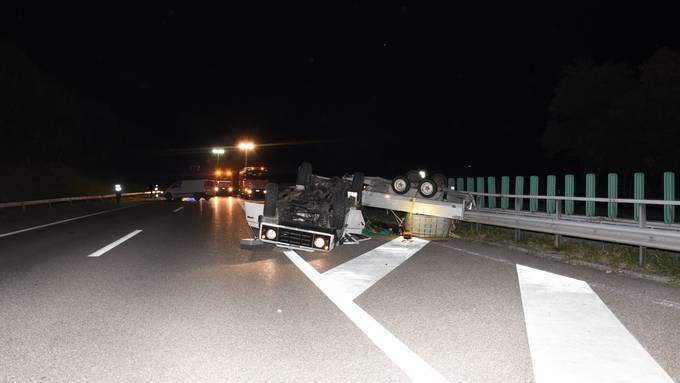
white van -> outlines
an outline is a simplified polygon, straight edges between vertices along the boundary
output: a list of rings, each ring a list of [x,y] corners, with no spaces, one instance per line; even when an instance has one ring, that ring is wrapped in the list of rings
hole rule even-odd
[[[167,200],[171,200],[180,199],[186,197],[192,197],[197,200],[201,198],[208,200],[216,195],[217,186],[215,181],[206,179],[194,179],[190,180],[183,180],[177,181],[172,184],[164,191],[164,195]]]

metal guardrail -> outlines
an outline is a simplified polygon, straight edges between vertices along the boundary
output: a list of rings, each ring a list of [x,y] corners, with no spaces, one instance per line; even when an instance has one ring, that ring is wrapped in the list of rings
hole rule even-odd
[[[680,206],[680,201],[662,200],[634,199],[617,198],[587,197],[544,196],[538,195],[523,195],[501,194],[475,192],[465,192],[471,195],[493,197],[503,197],[517,199],[539,199],[544,200],[567,201],[603,202],[635,204],[652,205],[667,205]]]
[[[680,252],[680,225],[660,222],[647,222],[646,205],[663,205],[680,206],[680,201],[614,198],[600,198],[504,194],[473,192],[467,192],[476,196],[513,198],[517,201],[525,199],[536,199],[556,201],[555,213],[540,213],[506,209],[478,209],[465,212],[464,221],[469,222],[511,228],[516,230],[516,239],[519,239],[519,231],[523,230],[546,233],[555,235],[555,247],[559,246],[560,236],[565,236],[639,246],[639,264],[644,265],[647,247]],[[612,202],[638,205],[639,217],[638,221],[630,220],[606,220],[573,215],[563,216],[561,212],[560,201]]]
[[[116,194],[106,194],[104,195],[81,196],[71,197],[64,197],[49,199],[35,200],[23,201],[0,203],[0,208],[4,208],[21,207],[25,209],[27,206],[46,205],[50,205],[54,203],[62,203],[67,202],[71,203],[76,201],[97,200],[115,198]],[[150,194],[150,192],[138,192],[122,193],[123,197],[146,195]]]

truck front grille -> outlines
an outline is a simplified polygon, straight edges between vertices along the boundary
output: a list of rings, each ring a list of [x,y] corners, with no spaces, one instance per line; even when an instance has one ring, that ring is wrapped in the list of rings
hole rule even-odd
[[[280,227],[279,230],[278,241],[282,243],[293,245],[308,247],[313,247],[313,234],[308,232],[294,230]]]

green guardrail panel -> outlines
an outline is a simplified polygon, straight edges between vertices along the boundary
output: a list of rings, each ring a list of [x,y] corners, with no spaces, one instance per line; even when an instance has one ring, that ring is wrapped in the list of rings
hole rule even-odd
[[[675,201],[675,172],[664,172],[663,179],[664,177],[664,200],[669,201]],[[675,219],[675,206],[671,205],[664,205],[664,223],[669,224],[674,223]]]
[[[501,194],[508,195],[510,194],[510,177],[508,176],[502,176],[501,179]],[[508,209],[509,207],[509,198],[507,197],[501,197],[501,208],[504,209]]]
[[[640,172],[636,172],[634,175],[634,199],[645,199],[645,177],[644,173]],[[634,218],[637,222],[639,219],[639,212],[640,214],[639,208],[640,204],[636,203],[634,206]]]
[[[484,177],[477,177],[476,184],[477,189],[475,190],[479,193],[483,193],[485,192],[484,181]],[[485,197],[483,196],[478,196],[478,201],[477,205],[481,208],[485,207]]]
[[[538,195],[539,185],[539,177],[537,176],[530,176],[530,195],[532,196],[536,196]],[[538,210],[538,199],[536,198],[530,198],[529,208],[531,212],[537,212]]]
[[[596,177],[594,173],[586,174],[586,198],[596,198]],[[589,201],[585,203],[586,207],[586,216],[591,217],[595,216],[596,212],[596,203],[593,201]]]
[[[547,175],[547,196],[556,196],[556,175]],[[546,203],[546,212],[550,214],[554,214],[556,210],[556,201],[553,199],[548,199]]]
[[[524,195],[524,177],[522,176],[516,176],[515,179],[515,190],[514,194],[517,195]],[[524,200],[522,199],[516,199],[515,202],[516,206],[515,207],[516,210],[523,210],[523,204]]]
[[[467,177],[466,182],[466,188],[465,190],[469,192],[473,192],[475,191],[474,186],[474,178],[472,177]]]
[[[464,179],[462,177],[456,179],[456,184],[457,190],[461,191],[465,191]]]
[[[450,190],[452,186],[454,189],[456,185],[455,184],[455,178],[448,178],[448,187]]]
[[[614,173],[608,173],[608,198],[613,199],[618,197],[618,174]],[[608,202],[608,218],[612,219],[616,219],[618,216],[618,204],[615,202]]]
[[[496,184],[495,177],[487,177],[487,185],[488,193],[492,194],[496,194]],[[488,207],[491,208],[496,208],[496,197],[489,196],[488,199]]]
[[[575,188],[574,179],[574,175],[568,174],[565,177],[565,197],[574,197],[574,186]],[[574,200],[565,200],[564,208],[565,206],[564,212],[566,215],[570,215],[574,214]]]

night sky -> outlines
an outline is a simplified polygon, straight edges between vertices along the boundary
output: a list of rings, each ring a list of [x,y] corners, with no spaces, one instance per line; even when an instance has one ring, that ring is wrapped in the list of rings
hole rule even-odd
[[[390,1],[215,2],[163,1],[101,2],[32,4],[28,1],[2,5],[0,39],[25,55],[34,65],[83,99],[109,106],[117,120],[116,128],[96,132],[98,145],[113,145],[121,159],[104,165],[116,173],[142,169],[146,174],[179,172],[194,164],[210,165],[216,159],[208,153],[211,146],[230,146],[247,137],[259,144],[278,144],[258,148],[248,162],[265,164],[281,174],[292,172],[301,160],[311,161],[319,174],[336,175],[363,169],[368,174],[391,176],[412,168],[424,168],[454,176],[551,171],[565,165],[557,159],[547,158],[540,144],[554,90],[564,67],[579,58],[623,61],[635,66],[659,47],[680,48],[676,13],[664,4],[601,1],[471,2]],[[235,167],[243,161],[241,153],[229,151],[222,161]]]

